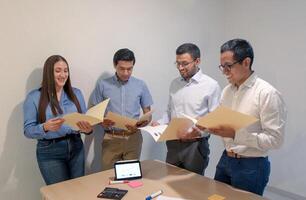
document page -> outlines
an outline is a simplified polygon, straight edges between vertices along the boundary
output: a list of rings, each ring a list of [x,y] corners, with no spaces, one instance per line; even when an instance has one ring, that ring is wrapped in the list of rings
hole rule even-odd
[[[217,126],[227,125],[231,127],[236,131],[244,127],[246,127],[258,121],[258,119],[252,116],[238,112],[224,106],[220,106],[217,108],[212,112],[198,119],[197,124],[203,127],[208,128],[219,127]]]
[[[153,126],[149,126],[138,128],[141,130],[143,130],[147,132],[152,136],[154,140],[158,142],[160,141],[175,140],[179,139],[177,136],[178,131],[186,131],[191,128],[194,124],[193,121],[187,118],[173,118],[168,125],[162,125],[151,127]]]
[[[180,114],[186,118],[174,118],[170,121],[169,125],[163,125],[152,127],[153,126],[148,126],[140,128],[139,129],[149,133],[153,137],[156,142],[163,141],[171,140],[175,140],[179,139],[177,136],[178,131],[183,131],[181,132],[187,131],[195,125],[199,125],[206,128],[211,128],[220,126],[227,125],[231,127],[236,130],[238,130],[241,128],[246,127],[258,121],[258,119],[252,116],[248,115],[235,111],[234,111],[229,108],[222,106],[220,106],[212,112],[200,118],[196,119],[183,113]],[[204,130],[203,133],[209,133]]]
[[[188,200],[186,199],[173,197],[163,196],[165,195],[162,195],[158,196],[156,200]]]
[[[104,118],[104,114],[109,101],[109,99],[107,99],[102,102],[94,106],[87,111],[86,114],[76,113],[78,112],[71,113],[63,116],[63,117],[65,120],[64,124],[66,124],[70,126],[75,130],[79,130],[77,123],[80,121],[86,121],[93,125],[103,122]]]
[[[144,131],[150,134],[156,142],[157,142],[160,137],[166,129],[168,125],[159,125],[157,126],[150,126],[140,127],[139,129]]]

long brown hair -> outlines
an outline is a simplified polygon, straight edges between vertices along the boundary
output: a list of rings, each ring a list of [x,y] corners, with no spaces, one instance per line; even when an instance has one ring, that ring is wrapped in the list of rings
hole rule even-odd
[[[54,116],[55,116],[59,114],[63,114],[63,112],[59,104],[59,102],[57,98],[55,82],[54,77],[54,66],[57,62],[62,61],[66,63],[68,68],[68,77],[63,89],[66,93],[69,99],[74,103],[77,108],[78,112],[81,113],[81,109],[80,104],[74,93],[71,85],[70,76],[69,66],[68,63],[65,58],[59,55],[52,55],[46,60],[44,64],[43,75],[43,79],[41,85],[40,92],[41,92],[38,109],[38,120],[41,124],[42,123],[46,121],[46,109],[49,103],[50,104],[51,109]]]

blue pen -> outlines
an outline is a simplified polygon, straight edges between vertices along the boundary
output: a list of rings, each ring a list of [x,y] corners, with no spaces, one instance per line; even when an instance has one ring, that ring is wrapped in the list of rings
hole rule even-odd
[[[154,193],[149,196],[147,196],[145,200],[150,200],[158,196],[164,192],[161,190],[160,190]]]

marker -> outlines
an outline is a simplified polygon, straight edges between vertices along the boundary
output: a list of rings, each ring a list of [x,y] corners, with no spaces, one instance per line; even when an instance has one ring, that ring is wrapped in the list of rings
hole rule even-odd
[[[162,194],[163,192],[164,191],[160,190],[154,193],[149,196],[147,196],[145,200],[150,200]]]
[[[130,181],[125,180],[121,180],[115,181],[109,180],[109,183],[110,185],[115,184],[120,184],[127,183]]]

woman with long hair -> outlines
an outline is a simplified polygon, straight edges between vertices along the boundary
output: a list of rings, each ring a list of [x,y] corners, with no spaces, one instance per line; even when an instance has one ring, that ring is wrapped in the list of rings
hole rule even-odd
[[[84,176],[84,152],[83,143],[79,133],[89,134],[92,132],[92,128],[88,122],[81,121],[77,123],[80,130],[76,131],[64,123],[63,115],[74,112],[86,113],[86,106],[83,96],[80,90],[71,86],[69,67],[65,58],[59,55],[52,55],[45,62],[43,72],[43,77],[41,87],[30,92],[27,96],[23,106],[24,112],[24,133],[27,138],[37,139],[36,153],[38,165],[45,182],[47,185],[78,177]]]

